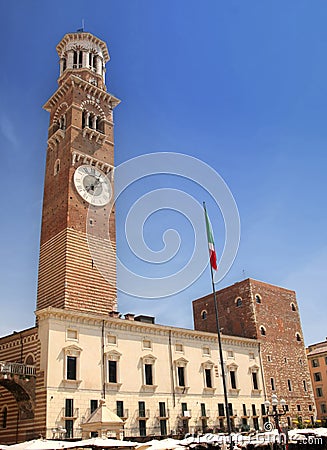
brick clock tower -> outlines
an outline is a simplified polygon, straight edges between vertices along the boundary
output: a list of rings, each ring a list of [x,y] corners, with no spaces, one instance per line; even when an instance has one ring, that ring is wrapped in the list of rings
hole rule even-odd
[[[263,371],[263,388],[265,397],[270,401],[273,393],[286,400],[288,409],[287,419],[290,425],[291,417],[296,417],[301,421],[314,419],[314,401],[300,319],[295,292],[290,290],[251,279],[246,279],[217,292],[217,299],[220,327],[223,334],[258,339],[260,343],[261,353],[261,364]],[[196,330],[216,332],[216,324],[213,297],[210,295],[193,301],[194,325]]]
[[[111,208],[114,160],[113,111],[120,101],[107,92],[105,82],[105,65],[110,59],[106,43],[89,33],[83,32],[67,33],[56,47],[60,62],[60,73],[57,90],[43,107],[50,113],[46,162],[42,222],[37,301],[37,311],[50,306],[93,313],[107,314],[116,309],[115,213]],[[87,230],[93,227],[96,231],[92,235],[92,246],[106,270],[105,276],[98,269],[99,265],[94,261],[89,249],[89,240]],[[108,242],[113,250],[112,257],[108,259]]]

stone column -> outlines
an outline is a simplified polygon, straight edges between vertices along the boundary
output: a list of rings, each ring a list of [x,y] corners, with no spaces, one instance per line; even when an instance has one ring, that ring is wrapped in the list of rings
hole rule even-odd
[[[100,75],[102,75],[102,58],[100,56],[96,56],[96,73]]]
[[[61,76],[64,70],[64,58],[61,58],[60,61],[60,76]]]
[[[83,51],[82,62],[82,67],[84,68],[88,68],[89,66],[89,53],[87,51]]]
[[[87,112],[85,118],[85,125],[86,127],[90,127],[89,122],[90,114],[91,113]]]
[[[97,116],[94,115],[92,119],[92,128],[96,130],[97,128]]]
[[[67,52],[67,67],[68,69],[72,69],[73,67],[73,62],[74,58],[73,55],[73,51],[71,50]]]

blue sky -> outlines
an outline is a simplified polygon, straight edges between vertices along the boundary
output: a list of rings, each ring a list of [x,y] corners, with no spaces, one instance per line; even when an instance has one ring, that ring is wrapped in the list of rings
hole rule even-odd
[[[0,132],[2,169],[1,260],[1,335],[33,325],[36,293],[38,254],[48,117],[42,106],[57,88],[58,60],[55,47],[65,33],[77,30],[85,19],[85,29],[107,42],[111,58],[107,68],[107,89],[123,101],[115,110],[115,156],[117,165],[135,156],[160,151],[184,153],[204,161],[223,177],[233,194],[240,213],[242,231],[239,252],[233,266],[218,288],[249,277],[296,290],[306,344],[325,339],[327,239],[326,189],[327,107],[327,4],[321,0],[311,2],[295,0],[267,2],[260,1],[208,0],[201,2],[190,0],[114,0],[54,2],[18,1],[0,3],[3,20],[0,32],[2,41]],[[208,270],[190,288],[171,298],[159,300],[140,300],[119,294],[119,311],[153,314],[159,323],[192,327],[191,300],[210,292],[210,276]],[[137,186],[120,199],[118,206],[118,250],[120,258],[133,266],[124,241],[124,214],[137,198],[149,190],[167,186],[186,191],[200,202],[206,200],[213,225],[218,253],[222,252],[224,233],[222,218],[208,195],[188,181],[166,176],[160,176]],[[192,252],[192,228],[180,214],[160,211],[145,224],[145,240],[155,251],[162,247],[162,233],[169,227],[179,231],[182,242],[178,260],[172,270],[182,266]],[[160,271],[156,264],[145,269],[149,275]]]

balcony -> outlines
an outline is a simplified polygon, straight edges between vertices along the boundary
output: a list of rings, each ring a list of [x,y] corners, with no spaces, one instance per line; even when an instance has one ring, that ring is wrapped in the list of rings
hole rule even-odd
[[[179,417],[183,420],[187,420],[191,419],[192,415],[192,414],[191,410],[184,410],[186,411],[182,411]]]
[[[156,417],[159,419],[169,419],[170,415],[169,413],[169,409],[166,409],[166,411],[162,411],[158,410],[156,412]]]
[[[6,379],[12,376],[17,375],[20,377],[28,379],[36,376],[36,369],[34,365],[27,365],[19,363],[8,362],[4,361],[0,361],[0,376],[4,379]]]
[[[127,420],[127,419],[129,416],[129,410],[127,409],[122,410],[124,411],[120,410],[116,410],[116,415],[122,419],[123,420]]]
[[[89,140],[95,139],[95,142],[103,143],[105,139],[105,134],[101,131],[85,126],[83,129],[83,137],[88,137]]]
[[[48,146],[52,149],[61,141],[64,139],[65,135],[65,130],[59,128],[49,137],[48,142]]]
[[[137,420],[147,420],[150,416],[150,409],[146,409],[144,410],[136,410],[136,416]]]
[[[206,409],[205,411],[200,411],[199,413],[199,417],[201,420],[208,419],[210,416],[210,410]]]
[[[76,419],[79,417],[79,408],[73,408],[73,410],[69,411],[65,410],[67,409],[63,407],[61,410],[61,416],[63,420]]]
[[[240,410],[238,414],[240,417],[241,418],[250,418],[251,414],[251,410],[250,409],[242,410],[244,409]]]

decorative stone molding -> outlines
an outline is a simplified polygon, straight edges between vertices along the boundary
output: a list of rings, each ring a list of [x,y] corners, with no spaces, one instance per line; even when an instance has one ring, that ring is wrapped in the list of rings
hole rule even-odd
[[[201,364],[202,368],[205,369],[210,369],[214,368],[215,364],[212,361],[208,360],[202,363]]]
[[[112,176],[114,171],[114,166],[111,166],[111,165],[93,157],[77,151],[76,150],[72,152],[72,165],[74,166],[76,163],[81,162],[84,164],[88,164],[92,165],[101,170],[108,175],[111,171]]]
[[[90,52],[94,52],[98,54],[103,57],[105,62],[108,62],[110,59],[106,43],[90,33],[84,32],[78,33],[67,33],[64,37],[59,43],[56,48],[59,58],[65,57],[65,52],[69,50],[73,50],[77,45],[81,49]]]
[[[99,99],[94,97],[91,97],[89,94],[86,96],[90,98],[88,100],[84,100],[81,104],[81,109],[85,109],[89,111],[91,111],[90,106],[92,106],[99,116],[103,119],[107,118],[106,117],[105,114],[103,110],[98,103],[99,103]]]
[[[214,395],[216,390],[217,389],[213,387],[209,388],[211,387],[204,387],[203,392],[206,395]]]
[[[167,336],[171,333],[172,338],[180,339],[184,337],[188,339],[203,342],[217,344],[217,336],[213,333],[185,329],[156,324],[149,324],[142,322],[131,321],[118,318],[111,318],[103,319],[103,316],[94,314],[87,314],[79,311],[65,310],[59,308],[49,307],[42,310],[37,311],[36,314],[39,320],[50,318],[60,320],[72,320],[77,323],[87,324],[101,327],[104,320],[105,324],[111,331],[116,330],[122,330],[130,332],[142,333],[148,336],[153,335]],[[230,345],[248,348],[258,349],[258,344],[257,340],[234,336],[222,336],[222,342],[225,346]],[[94,161],[99,161],[95,159],[75,151],[75,153]],[[114,167],[107,165],[110,169]],[[106,165],[106,163],[99,162]]]
[[[67,102],[62,102],[58,107],[54,115],[53,119],[53,123],[56,123],[61,115],[65,113],[67,111],[68,107],[68,106]]]
[[[179,359],[174,361],[175,366],[178,367],[186,367],[189,361],[182,357],[183,358],[179,358]]]
[[[84,350],[76,345],[69,345],[71,346],[64,347],[63,350],[66,356],[72,356],[79,357],[81,352]]]
[[[189,386],[175,386],[175,392],[179,394],[187,394],[189,390]]]
[[[105,140],[106,137],[104,133],[98,131],[92,128],[86,127],[84,127],[82,133],[83,137],[88,137],[89,141],[94,140],[97,144],[98,142],[102,144]]]
[[[143,364],[149,364],[153,365],[155,362],[157,358],[150,354],[145,356],[141,357]]]
[[[76,86],[80,87],[85,92],[89,93],[93,98],[101,100],[108,105],[109,109],[114,109],[120,102],[120,100],[111,94],[96,86],[82,79],[75,75],[72,75],[68,78],[63,83],[44,105],[43,107],[46,111],[50,112],[65,96],[71,87]]]
[[[156,390],[158,386],[156,385],[150,385],[142,384],[141,388],[142,392],[150,393],[154,393]]]
[[[119,391],[122,385],[122,383],[118,383],[106,382],[105,385],[107,390],[112,391],[117,391],[115,392]]]
[[[114,361],[118,362],[120,358],[122,355],[121,353],[115,350],[110,350],[112,351],[105,352],[105,355],[108,361]]]
[[[50,138],[48,140],[48,145],[52,150],[57,145],[64,139],[65,135],[65,130],[63,130],[59,128],[56,132],[52,134]]]

